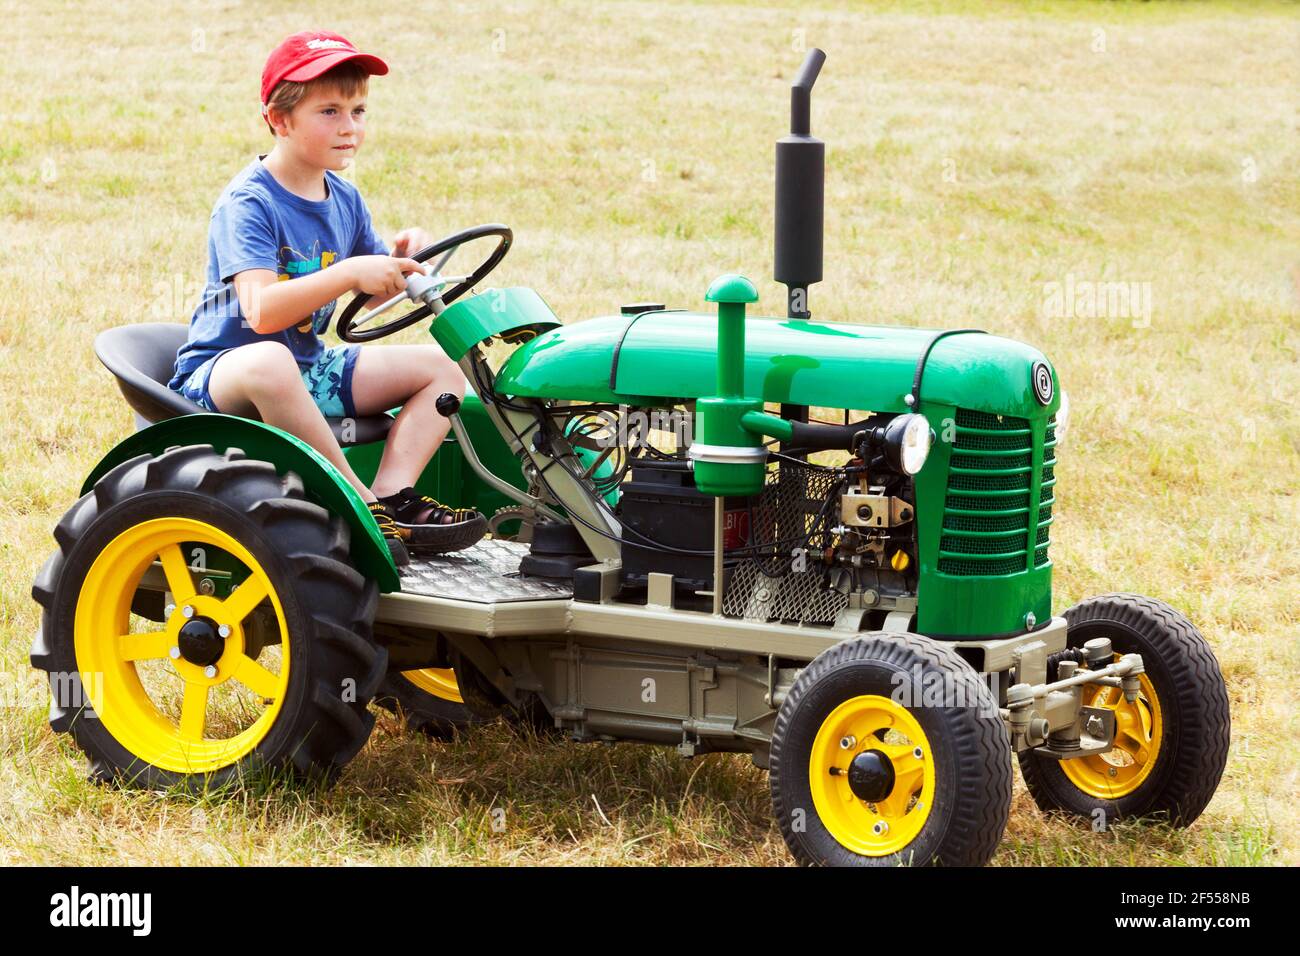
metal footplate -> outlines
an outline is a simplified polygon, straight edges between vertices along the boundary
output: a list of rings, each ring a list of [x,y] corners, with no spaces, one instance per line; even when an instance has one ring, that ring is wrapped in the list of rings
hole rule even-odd
[[[409,566],[399,569],[402,593],[485,604],[538,600],[571,598],[573,592],[570,584],[540,578],[520,576],[520,563],[529,550],[529,544],[497,539],[484,539],[471,547],[455,553],[422,557],[413,555]]]

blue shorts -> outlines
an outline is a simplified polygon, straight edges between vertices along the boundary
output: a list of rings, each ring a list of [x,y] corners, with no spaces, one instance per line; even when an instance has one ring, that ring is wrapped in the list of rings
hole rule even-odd
[[[357,414],[352,397],[352,379],[360,347],[356,344],[345,344],[326,348],[313,364],[299,367],[301,375],[309,393],[326,418],[356,418]],[[219,358],[232,349],[225,349],[195,368],[176,391],[209,411],[218,412],[209,392],[209,379],[213,366]]]

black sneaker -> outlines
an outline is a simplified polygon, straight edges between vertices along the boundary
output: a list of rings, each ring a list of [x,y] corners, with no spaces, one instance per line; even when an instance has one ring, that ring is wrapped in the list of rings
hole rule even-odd
[[[488,530],[487,518],[474,509],[454,509],[443,505],[434,498],[419,493],[409,486],[392,495],[378,499],[391,510],[402,539],[411,552],[446,553],[468,548],[483,538]]]
[[[384,538],[394,562],[397,567],[404,567],[410,564],[410,556],[404,540],[406,535],[397,525],[391,508],[385,503],[381,501],[373,501],[368,504],[369,509],[377,524]]]

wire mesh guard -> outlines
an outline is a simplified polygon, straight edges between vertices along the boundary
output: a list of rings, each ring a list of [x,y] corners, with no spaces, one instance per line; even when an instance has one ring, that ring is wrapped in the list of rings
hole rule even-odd
[[[723,615],[757,621],[779,621],[797,623],[833,623],[839,611],[848,606],[849,596],[828,586],[828,568],[818,560],[819,554],[836,543],[829,529],[837,523],[835,510],[845,478],[841,471],[800,465],[782,459],[779,468],[769,471],[763,491],[755,498],[749,514],[749,545],[745,557],[729,571],[723,601]]]

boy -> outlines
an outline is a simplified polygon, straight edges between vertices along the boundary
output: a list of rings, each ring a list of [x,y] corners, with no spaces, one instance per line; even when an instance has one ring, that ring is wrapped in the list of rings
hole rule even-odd
[[[447,391],[463,397],[466,381],[460,370],[436,345],[369,347],[347,344],[325,349],[318,338],[328,327],[337,298],[354,289],[385,300],[405,289],[405,276],[422,266],[407,256],[432,242],[424,230],[413,228],[397,233],[390,257],[356,188],[335,174],[348,167],[365,139],[365,101],[369,76],[389,72],[382,59],[362,53],[338,34],[312,30],[287,37],[267,58],[261,81],[262,114],[275,139],[274,148],[241,171],[223,191],[210,218],[207,287],[191,322],[188,341],[179,349],[170,387],[210,410],[257,418],[298,436],[330,460],[367,501],[398,565],[409,564],[408,550],[445,552],[470,546],[486,533],[487,522],[479,512],[447,508],[412,488],[451,426],[435,409],[435,398]],[[352,470],[324,418],[377,414],[398,405],[403,406],[391,429],[373,486],[367,487]]]

